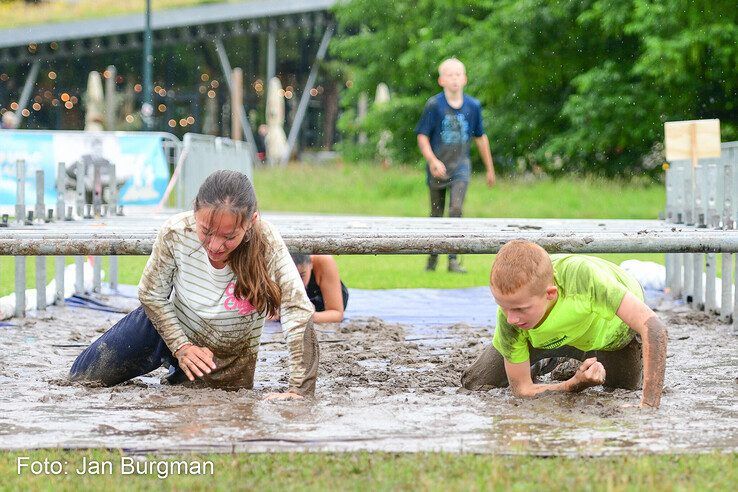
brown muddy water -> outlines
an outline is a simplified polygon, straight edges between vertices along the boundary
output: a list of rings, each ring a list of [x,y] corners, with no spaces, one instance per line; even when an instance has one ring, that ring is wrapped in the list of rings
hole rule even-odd
[[[303,401],[269,402],[262,400],[266,393],[284,388],[287,380],[286,351],[277,324],[268,325],[263,336],[253,390],[233,392],[159,384],[164,369],[114,388],[94,388],[66,384],[66,373],[77,354],[122,315],[76,308],[51,308],[0,330],[0,449],[53,448],[121,448],[129,452],[240,451],[440,451],[548,455],[596,455],[655,452],[670,453],[738,450],[738,338],[715,318],[680,308],[662,308],[659,313],[670,328],[665,394],[658,412],[637,409],[641,392],[592,388],[578,395],[557,395],[528,400],[514,398],[507,389],[471,393],[460,388],[460,373],[491,339],[491,328],[461,324],[428,328],[389,324],[375,318],[352,321],[341,325],[319,325],[321,368],[315,398]]]

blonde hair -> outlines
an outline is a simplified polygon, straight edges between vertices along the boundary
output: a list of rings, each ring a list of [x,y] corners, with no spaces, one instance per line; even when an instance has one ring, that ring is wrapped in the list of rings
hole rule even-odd
[[[438,69],[439,76],[443,76],[443,72],[446,67],[452,64],[459,64],[462,68],[465,74],[465,67],[463,63],[458,59],[454,57],[452,57],[444,60],[439,64]]]
[[[513,240],[502,246],[496,256],[490,275],[490,284],[492,288],[501,294],[506,295],[514,293],[527,286],[532,293],[540,293],[553,283],[553,268],[551,260],[547,252],[537,244],[523,240]]]

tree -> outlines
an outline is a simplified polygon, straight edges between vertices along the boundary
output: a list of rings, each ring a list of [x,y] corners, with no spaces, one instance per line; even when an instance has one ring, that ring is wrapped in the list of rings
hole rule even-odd
[[[396,98],[380,113],[372,112],[360,126],[353,121],[355,113],[347,110],[340,127],[349,136],[361,130],[370,132],[385,125],[393,131],[395,158],[413,162],[419,159],[412,130],[426,99],[437,91],[435,66],[445,57],[456,56],[466,63],[469,76],[468,91],[481,100],[485,109],[485,121],[498,165],[504,168],[542,168],[550,172],[581,171],[609,175],[658,173],[664,121],[716,117],[722,120],[723,140],[738,139],[738,98],[738,9],[728,0],[558,0],[479,0],[457,1],[356,0],[340,4],[336,12],[342,31],[332,49],[346,63],[354,84],[342,100],[347,107],[354,105],[360,91],[372,94],[377,82],[387,81]]]

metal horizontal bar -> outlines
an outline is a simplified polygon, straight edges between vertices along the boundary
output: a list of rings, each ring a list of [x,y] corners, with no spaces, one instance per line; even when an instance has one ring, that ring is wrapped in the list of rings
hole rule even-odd
[[[319,254],[394,254],[461,253],[485,254],[496,253],[503,244],[512,239],[526,239],[536,242],[551,253],[673,253],[738,252],[738,231],[650,232],[587,232],[557,233],[533,231],[452,231],[430,234],[425,231],[304,231],[282,230],[282,237],[292,251]],[[110,232],[105,234],[72,235],[61,233],[3,236],[0,240],[0,255],[26,256],[41,255],[149,255],[156,233],[132,234]]]

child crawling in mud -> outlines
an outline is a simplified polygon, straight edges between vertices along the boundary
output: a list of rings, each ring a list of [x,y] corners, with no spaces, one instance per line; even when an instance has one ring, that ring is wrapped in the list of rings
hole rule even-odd
[[[498,306],[497,325],[492,343],[462,375],[462,385],[469,390],[481,390],[509,385],[516,396],[529,397],[551,392],[578,392],[588,387],[600,385],[629,389],[643,388],[641,407],[658,408],[663,390],[668,332],[660,319],[643,301],[643,292],[639,283],[618,266],[599,258],[581,255],[549,255],[542,247],[528,241],[516,240],[503,245],[493,265],[490,277],[490,287]],[[570,379],[555,384],[536,384],[533,378],[551,371],[557,363],[569,359],[583,361]]]
[[[349,295],[348,289],[340,279],[338,266],[334,258],[330,255],[318,255],[292,254],[292,258],[301,277],[308,296],[316,311],[312,320],[317,323],[341,322],[344,318],[344,312],[347,306]]]
[[[299,398],[314,392],[318,363],[318,347],[311,320],[314,310],[305,293],[302,281],[283,241],[274,227],[259,217],[254,190],[247,176],[235,171],[219,170],[210,175],[201,186],[194,203],[194,210],[173,216],[160,229],[139,285],[139,298],[142,305],[123,318],[78,356],[69,374],[72,380],[112,386],[152,371],[163,365],[170,368],[168,382],[175,383],[198,378],[207,386],[229,389],[252,388],[261,332],[266,316],[279,313],[289,353],[289,388],[286,392],[271,394],[268,398],[282,399]]]

